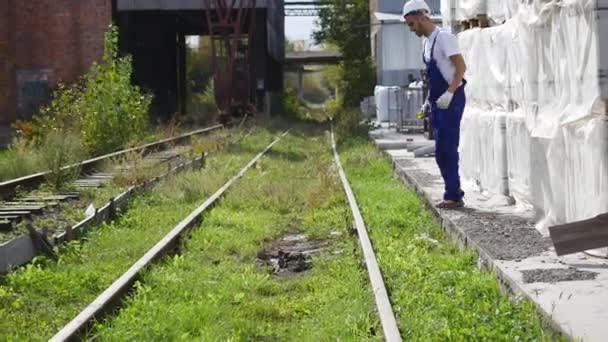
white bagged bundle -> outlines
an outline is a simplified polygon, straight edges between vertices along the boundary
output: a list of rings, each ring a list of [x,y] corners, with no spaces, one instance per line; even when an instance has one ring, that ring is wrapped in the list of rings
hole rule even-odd
[[[516,203],[524,209],[530,209],[532,202],[530,188],[530,133],[525,124],[525,119],[521,110],[517,110],[511,114],[506,116],[506,137],[507,159],[508,174],[509,180],[508,185],[510,195],[515,199]]]
[[[507,173],[506,156],[505,125],[505,112],[490,111],[479,114],[479,124],[480,148],[479,162],[481,171],[479,182],[482,190],[494,195],[508,195],[508,183],[506,177]]]
[[[598,71],[598,35],[593,2],[588,0],[527,1],[526,0],[488,1],[489,16],[498,21],[504,19],[506,24],[483,30],[473,29],[459,34],[459,40],[468,68],[466,76],[470,83],[467,89],[468,102],[463,121],[463,134],[461,150],[463,176],[476,179],[485,190],[499,193],[505,189],[498,180],[504,166],[507,170],[509,194],[519,203],[527,205],[531,202],[539,215],[539,227],[544,234],[547,226],[588,218],[608,211],[608,176],[607,167],[608,145],[605,109],[593,110],[600,98]],[[459,0],[459,15],[468,15],[476,2]],[[506,135],[497,134],[497,118],[505,118]],[[500,163],[500,146],[505,146],[506,163]],[[468,165],[477,162],[479,166]]]
[[[473,106],[466,106],[461,123],[460,144],[459,150],[460,156],[460,175],[464,183],[479,185],[481,167],[479,159],[481,154],[481,136],[479,133],[479,110]]]
[[[378,122],[385,122],[389,121],[389,111],[388,94],[387,87],[380,86],[376,86],[375,89],[374,94],[376,106],[376,116]]]

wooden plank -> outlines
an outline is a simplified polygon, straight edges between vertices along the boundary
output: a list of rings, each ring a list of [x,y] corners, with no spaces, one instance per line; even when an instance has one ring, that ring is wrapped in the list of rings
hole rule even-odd
[[[31,216],[32,213],[29,211],[7,211],[3,212],[0,212],[0,218],[4,216],[10,216],[14,215],[23,216]]]
[[[44,208],[33,208],[15,207],[3,207],[5,208],[0,208],[0,213],[12,212],[17,211],[26,211],[36,215],[44,213],[43,212]]]
[[[4,212],[23,211],[34,212],[38,212],[42,211],[45,207],[41,206],[26,206],[10,205],[12,206],[0,207],[0,212]]]
[[[550,227],[549,230],[550,236],[555,247],[556,255],[562,255],[569,254],[597,248],[608,247],[608,212],[591,219],[581,221],[567,224]]]
[[[43,195],[37,196],[33,195],[19,198],[18,200],[20,201],[35,202],[36,200],[47,201],[57,200],[74,199],[79,198],[79,195],[75,194],[60,194],[58,195]]]
[[[47,205],[48,205],[48,203],[40,202],[29,202],[12,201],[8,201],[3,203],[3,204],[8,206],[11,205],[20,205],[30,207],[43,207]]]

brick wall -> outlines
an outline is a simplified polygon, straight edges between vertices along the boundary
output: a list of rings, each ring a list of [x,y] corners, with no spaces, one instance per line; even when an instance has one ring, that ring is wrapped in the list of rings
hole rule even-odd
[[[14,106],[15,90],[13,86],[15,82],[14,77],[14,41],[12,38],[11,29],[13,25],[12,5],[15,0],[7,0],[0,3],[0,122],[11,120],[7,115]]]
[[[51,88],[59,82],[70,83],[87,71],[92,62],[101,58],[103,51],[103,34],[111,23],[112,11],[111,0],[8,0],[0,4],[0,56],[9,56],[0,70],[0,88],[5,96],[0,96],[0,124],[13,121],[18,111],[19,90],[23,90],[23,84],[33,79],[42,80],[46,77]]]

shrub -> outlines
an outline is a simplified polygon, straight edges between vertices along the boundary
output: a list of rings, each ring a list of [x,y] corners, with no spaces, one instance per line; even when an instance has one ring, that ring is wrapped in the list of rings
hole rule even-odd
[[[211,79],[203,93],[193,93],[188,108],[188,114],[185,120],[187,123],[199,126],[210,124],[217,122],[218,110],[215,100],[213,79]]]
[[[355,136],[363,136],[367,133],[368,129],[366,125],[362,123],[361,117],[361,113],[357,110],[353,109],[345,109],[337,112],[337,114],[334,118],[335,125],[336,129],[336,135],[337,143],[343,143],[347,138]]]
[[[143,94],[138,87],[131,84],[132,68],[130,56],[120,57],[118,53],[118,31],[116,27],[112,26],[105,36],[104,56],[102,62],[93,64],[90,71],[78,82],[70,86],[60,85],[53,95],[53,99],[47,107],[41,110],[41,114],[35,119],[38,139],[52,131],[60,132],[71,131],[80,133],[86,148],[91,154],[101,154],[116,150],[142,138],[146,130],[148,122],[148,112],[151,102],[151,96]]]
[[[142,138],[146,130],[148,119],[148,112],[151,102],[151,96],[142,94],[139,88],[131,84],[132,67],[130,56],[124,57],[118,57],[118,31],[116,27],[112,27],[106,35],[105,42],[105,50],[103,63],[93,65],[92,70],[85,77],[85,89],[82,97],[84,105],[83,139],[85,144],[90,151],[100,153],[110,152],[124,146],[128,143]]]
[[[39,171],[40,166],[39,157],[37,153],[33,150],[31,143],[24,139],[19,139],[14,142],[9,149],[3,153],[3,157],[0,161],[0,181],[4,181],[16,178]]]
[[[300,102],[296,95],[294,89],[288,88],[284,93],[282,99],[282,110],[283,114],[287,117],[295,118],[299,117],[302,112]]]
[[[80,171],[80,167],[76,167],[68,169],[62,167],[79,162],[86,154],[84,148],[81,144],[80,139],[76,135],[63,132],[50,132],[43,140],[39,148],[38,153],[41,167],[51,172],[46,177],[48,183],[53,189],[58,190],[65,189],[69,183],[78,177]]]

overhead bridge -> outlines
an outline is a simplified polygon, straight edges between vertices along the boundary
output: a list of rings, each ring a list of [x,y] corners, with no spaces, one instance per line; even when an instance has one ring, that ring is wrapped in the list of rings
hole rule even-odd
[[[342,54],[338,52],[318,51],[305,51],[301,52],[286,53],[285,64],[286,71],[296,72],[298,76],[298,85],[297,94],[300,99],[303,99],[303,81],[305,73],[317,72],[319,70],[307,70],[304,66],[319,65],[331,65],[340,63],[343,59]]]
[[[186,113],[186,36],[211,36],[212,40],[216,88],[215,97],[219,105],[233,102],[235,96],[239,98],[248,97],[250,103],[256,104],[258,110],[268,109],[270,102],[269,94],[281,92],[283,87],[283,69],[285,53],[284,10],[283,1],[269,0],[116,0],[116,21],[120,30],[120,50],[133,56],[134,81],[145,90],[154,93],[153,109],[158,117],[167,118],[175,113]],[[248,14],[241,16],[245,7]]]
[[[316,51],[305,51],[301,52],[291,52],[286,54],[285,63],[288,66],[296,66],[309,64],[309,65],[332,64],[337,64],[343,60],[342,54],[338,52]]]

